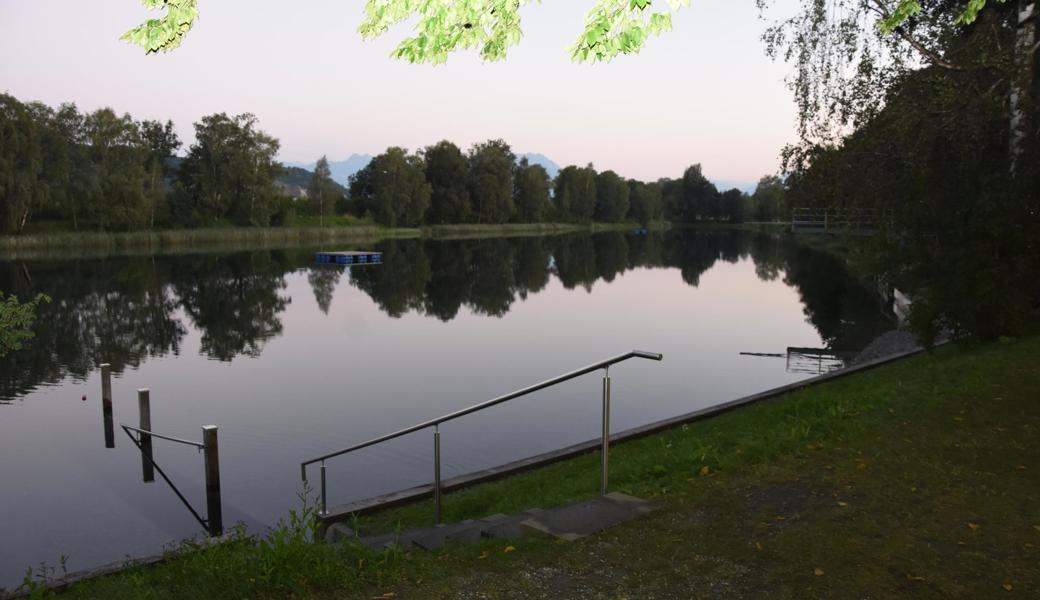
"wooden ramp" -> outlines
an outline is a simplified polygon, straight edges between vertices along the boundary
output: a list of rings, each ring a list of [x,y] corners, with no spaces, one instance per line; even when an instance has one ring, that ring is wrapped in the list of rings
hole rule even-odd
[[[315,262],[322,264],[353,265],[358,264],[378,264],[382,262],[382,253],[373,251],[338,251],[334,252],[319,252],[315,254]]]

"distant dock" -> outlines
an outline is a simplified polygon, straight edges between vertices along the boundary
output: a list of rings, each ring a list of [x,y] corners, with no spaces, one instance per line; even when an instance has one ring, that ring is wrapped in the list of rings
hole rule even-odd
[[[319,252],[315,254],[315,262],[322,264],[353,265],[358,264],[378,264],[382,262],[382,253],[373,251],[341,251],[337,252]]]

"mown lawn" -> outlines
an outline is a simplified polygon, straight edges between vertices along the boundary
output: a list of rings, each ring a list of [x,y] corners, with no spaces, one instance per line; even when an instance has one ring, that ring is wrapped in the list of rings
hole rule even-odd
[[[294,597],[339,598],[630,598],[1012,598],[1040,597],[1040,336],[973,347],[951,347],[617,447],[612,454],[612,488],[655,501],[660,510],[642,519],[573,543],[536,539],[452,547],[433,554],[399,549],[379,556],[349,545],[304,544],[284,530],[281,538],[259,544],[248,540],[144,570],[73,587],[67,595],[76,598]],[[591,495],[597,490],[597,455],[591,455],[445,497],[447,521],[555,504]],[[429,523],[431,508],[425,504],[396,510],[361,523],[370,530]]]

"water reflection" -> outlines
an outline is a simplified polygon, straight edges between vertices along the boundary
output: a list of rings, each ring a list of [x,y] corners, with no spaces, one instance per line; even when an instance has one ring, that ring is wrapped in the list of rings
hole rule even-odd
[[[504,316],[514,304],[544,289],[555,276],[565,288],[590,290],[600,281],[609,283],[628,269],[676,268],[687,285],[698,286],[701,276],[719,260],[734,263],[750,257],[760,280],[781,279],[799,292],[806,317],[830,349],[844,352],[862,348],[880,332],[891,328],[891,321],[875,295],[846,271],[841,259],[797,245],[790,240],[745,232],[721,231],[676,231],[635,235],[618,232],[541,237],[446,241],[392,240],[375,245],[385,254],[382,265],[352,268],[347,276],[343,267],[312,264],[312,249],[268,250],[218,255],[176,255],[88,260],[0,262],[0,288],[27,297],[39,292],[48,293],[55,302],[41,306],[36,337],[23,349],[0,360],[0,399],[18,398],[42,384],[55,384],[68,377],[83,379],[101,362],[111,363],[114,374],[138,366],[147,358],[179,353],[189,325],[201,334],[201,354],[220,361],[259,356],[268,341],[282,334],[282,314],[292,299],[285,294],[287,274],[304,268],[319,309],[328,315],[337,285],[344,276],[392,318],[413,312],[447,322],[456,318],[462,308],[492,318]]]

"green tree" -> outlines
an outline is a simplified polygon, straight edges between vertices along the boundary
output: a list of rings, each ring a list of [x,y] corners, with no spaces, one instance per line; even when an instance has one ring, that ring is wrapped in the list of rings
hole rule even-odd
[[[662,219],[664,210],[664,205],[662,195],[662,186],[658,183],[646,183],[632,179],[628,181],[630,203],[629,218],[634,220],[645,226]]]
[[[145,190],[147,175],[145,167],[149,151],[139,125],[127,114],[119,116],[111,108],[103,108],[85,116],[83,128],[87,160],[93,173],[86,199],[85,212],[96,224],[99,230],[114,229],[125,230],[139,227],[147,222],[149,202]]]
[[[43,170],[42,177],[48,190],[50,208],[56,212],[55,217],[72,221],[73,229],[79,229],[79,217],[84,214],[91,184],[96,174],[87,158],[88,146],[85,142],[85,116],[79,112],[75,104],[65,103],[49,115],[43,147]]]
[[[689,167],[685,170],[679,185],[677,201],[679,206],[674,207],[674,213],[673,220],[678,220],[684,222],[693,222],[699,219],[715,219],[720,216],[719,203],[719,193],[715,186],[703,175],[701,165],[697,164]]]
[[[9,95],[3,93],[0,97],[0,232],[15,233],[21,231],[29,221],[38,191],[38,181],[42,167],[41,147],[37,127],[31,114],[21,102]]]
[[[469,170],[469,165],[466,157],[458,146],[451,142],[445,140],[424,149],[423,156],[425,160],[426,178],[431,186],[431,205],[427,218],[427,222],[439,224],[466,222],[471,217],[472,207],[467,185]]]
[[[530,165],[526,157],[520,160],[515,169],[514,176],[514,202],[516,209],[516,220],[523,223],[536,223],[545,221],[549,213],[550,203],[549,193],[551,184],[549,176],[545,168],[540,165]]]
[[[721,193],[719,197],[719,217],[734,223],[741,223],[747,218],[746,210],[748,203],[748,197],[740,190],[734,188]]]
[[[511,219],[514,211],[513,196],[513,172],[516,159],[509,145],[500,139],[475,144],[468,153],[469,172],[468,187],[477,222],[482,223],[503,223]]]
[[[240,223],[252,225],[267,225],[276,203],[274,179],[282,169],[274,159],[280,146],[278,140],[257,129],[257,118],[249,113],[230,117],[225,112],[204,117],[195,124],[196,142],[191,147],[181,167],[180,177],[186,192],[186,206],[178,207],[183,214],[174,215],[178,220],[194,223],[230,218]]]
[[[1015,138],[1014,111],[1030,111],[1022,119],[1035,123],[1037,116],[1036,96],[1011,99],[1021,88],[1015,83],[1020,67],[1022,23],[1014,4],[988,4],[970,27],[955,24],[956,9],[948,4],[928,4],[901,25],[904,36],[931,31],[923,68],[902,71],[899,78],[884,88],[884,102],[838,142],[804,146],[787,180],[789,204],[856,208],[871,216],[880,234],[864,253],[876,275],[914,297],[910,324],[927,343],[943,330],[985,338],[1022,332],[1035,317],[1035,309],[1040,303],[1040,286],[1032,274],[1040,269],[1040,249],[1036,235],[1040,222],[1035,200],[1040,197],[1035,128],[1025,144]]]
[[[379,36],[400,22],[415,19],[415,35],[402,41],[392,55],[413,62],[442,63],[454,50],[478,48],[484,60],[498,60],[504,58],[509,47],[518,43],[521,37],[519,9],[529,0],[436,0],[425,2],[410,0],[368,0],[365,6],[365,18],[359,29],[362,36],[368,38]],[[670,10],[655,11],[655,0],[597,0],[587,15],[584,29],[571,49],[574,60],[607,60],[619,54],[638,52],[651,35],[658,35],[671,29],[671,12],[689,4],[689,0],[666,0]],[[166,13],[158,19],[150,19],[125,33],[122,39],[141,47],[148,53],[169,51],[178,47],[198,17],[197,0],[141,0],[148,9],[165,9]]]
[[[409,154],[404,148],[392,147],[373,159],[367,166],[352,177],[350,183],[350,195],[365,208],[377,222],[388,227],[409,226],[419,226],[430,205],[431,187],[425,178],[425,166],[421,157]]]
[[[1006,79],[1001,84],[978,92],[1003,95],[1009,105],[1008,127],[1013,168],[1028,151],[1029,131],[1035,132],[1037,17],[1033,0],[960,1],[882,0],[833,0],[829,2],[803,0],[799,11],[769,28],[764,37],[769,55],[794,62],[793,77],[788,81],[795,93],[800,143],[785,150],[784,161],[802,168],[817,146],[837,144],[851,130],[868,123],[886,103],[886,96],[907,74],[923,65],[951,75],[995,69],[1004,70]],[[957,38],[987,32],[1006,41],[1005,51],[994,53],[960,44],[951,45]],[[989,19],[980,27],[978,19]],[[761,8],[768,3],[757,0]]]
[[[148,174],[147,196],[148,200],[148,227],[154,227],[157,214],[162,214],[166,209],[166,180],[169,175],[168,163],[182,143],[176,134],[172,121],[168,120],[164,123],[156,121],[145,121],[141,123],[141,130],[147,149],[147,159],[146,167]]]
[[[783,182],[777,175],[767,175],[760,179],[752,196],[753,218],[759,221],[785,220],[790,217],[785,198],[785,188]]]
[[[338,194],[331,173],[327,157],[323,155],[317,162],[308,187],[308,199],[310,204],[317,204],[318,212],[320,219],[320,225],[324,227],[324,221],[327,205],[334,208]]]
[[[586,167],[568,166],[560,170],[554,183],[557,214],[567,221],[582,223],[590,223],[594,215],[596,203],[596,172],[591,164]]]
[[[596,221],[611,223],[621,222],[627,216],[629,208],[629,188],[626,182],[613,171],[608,170],[598,174],[596,178],[596,204],[594,214]]]

